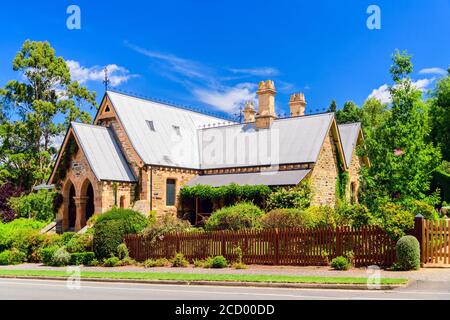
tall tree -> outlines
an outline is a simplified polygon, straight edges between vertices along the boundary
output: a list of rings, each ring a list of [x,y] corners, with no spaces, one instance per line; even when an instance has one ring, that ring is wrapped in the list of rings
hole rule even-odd
[[[331,103],[330,104],[330,105],[327,110],[327,112],[331,112],[335,113],[337,110],[337,104],[335,100],[333,99]]]
[[[337,111],[336,114],[336,118],[338,123],[340,124],[357,122],[361,121],[361,109],[352,101],[346,101],[342,109]]]
[[[3,106],[8,112],[8,116],[0,125],[0,140],[2,144],[0,148],[0,180],[11,181],[27,190],[47,179],[51,170],[52,163],[57,153],[54,143],[64,133],[71,121],[77,120],[87,123],[91,121],[91,115],[83,107],[96,108],[95,93],[89,91],[77,82],[72,82],[68,66],[62,57],[57,57],[54,50],[48,42],[34,42],[27,40],[13,60],[13,70],[21,74],[18,78],[25,81],[10,80],[0,92]]]
[[[391,111],[388,118],[368,141],[368,153],[372,166],[364,173],[366,189],[364,193],[366,202],[374,207],[378,204],[373,201],[381,199],[399,201],[405,201],[412,198],[417,199],[426,199],[429,188],[433,170],[439,165],[441,156],[439,150],[428,141],[430,131],[427,106],[422,100],[422,92],[414,86],[409,76],[413,69],[410,56],[405,52],[401,53],[397,51],[392,57],[393,61],[390,71],[395,84],[389,88],[392,99]]]

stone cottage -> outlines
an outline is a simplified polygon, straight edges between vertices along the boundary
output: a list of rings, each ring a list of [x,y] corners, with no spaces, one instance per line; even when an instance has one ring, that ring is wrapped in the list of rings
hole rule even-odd
[[[230,184],[261,184],[271,186],[294,186],[306,178],[310,179],[314,195],[313,204],[335,205],[336,199],[336,181],[340,172],[348,172],[347,198],[357,202],[359,169],[369,161],[356,155],[356,146],[364,144],[360,123],[337,125],[333,113],[304,115],[306,104],[304,95],[300,93],[292,94],[289,104],[291,117],[277,118],[275,110],[275,86],[272,80],[259,83],[257,111],[252,102],[248,102],[243,110],[244,122],[238,123],[168,104],[139,98],[111,91],[105,93],[93,124],[72,123],[66,135],[48,184],[55,184],[64,198],[56,219],[61,230],[80,230],[92,214],[100,214],[114,206],[134,209],[144,213],[154,210],[158,213],[170,212],[176,214],[180,209],[178,195],[181,188],[186,185],[204,184],[218,186]]]

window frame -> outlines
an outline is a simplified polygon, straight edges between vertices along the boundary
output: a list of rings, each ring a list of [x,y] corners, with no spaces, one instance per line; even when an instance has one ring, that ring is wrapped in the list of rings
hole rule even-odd
[[[168,177],[165,184],[166,186],[165,194],[166,196],[165,203],[166,207],[172,207],[176,206],[177,194],[177,189],[176,191],[177,184],[177,180],[176,178]],[[169,181],[173,181],[173,199],[170,199],[171,200],[173,200],[173,205],[172,202],[169,203],[169,195],[168,191],[169,185]]]

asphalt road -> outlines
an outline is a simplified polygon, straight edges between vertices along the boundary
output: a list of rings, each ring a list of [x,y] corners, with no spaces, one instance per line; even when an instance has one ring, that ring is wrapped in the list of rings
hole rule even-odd
[[[139,284],[106,283],[94,282],[81,282],[80,287],[70,289],[65,281],[30,280],[16,279],[0,279],[0,300],[113,300],[117,299],[150,300],[205,300],[205,296],[210,300],[301,300],[355,299],[359,300],[398,299],[441,299],[450,300],[450,282],[419,282],[407,288],[397,289],[392,291],[354,290],[310,289],[255,288],[207,286],[194,286]]]

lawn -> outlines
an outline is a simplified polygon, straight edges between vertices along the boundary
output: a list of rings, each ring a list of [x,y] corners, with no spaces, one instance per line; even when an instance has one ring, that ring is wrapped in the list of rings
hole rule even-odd
[[[367,284],[368,278],[346,277],[332,277],[310,276],[265,275],[218,274],[185,274],[181,273],[125,272],[105,272],[81,271],[81,278],[123,279],[146,280],[170,280],[193,281],[222,281],[257,282],[280,283],[304,283],[327,284]],[[60,277],[65,278],[69,276],[66,271],[58,270],[0,270],[0,276],[28,276],[51,277]],[[404,284],[409,280],[400,278],[382,278],[380,283],[385,285],[400,284]]]

